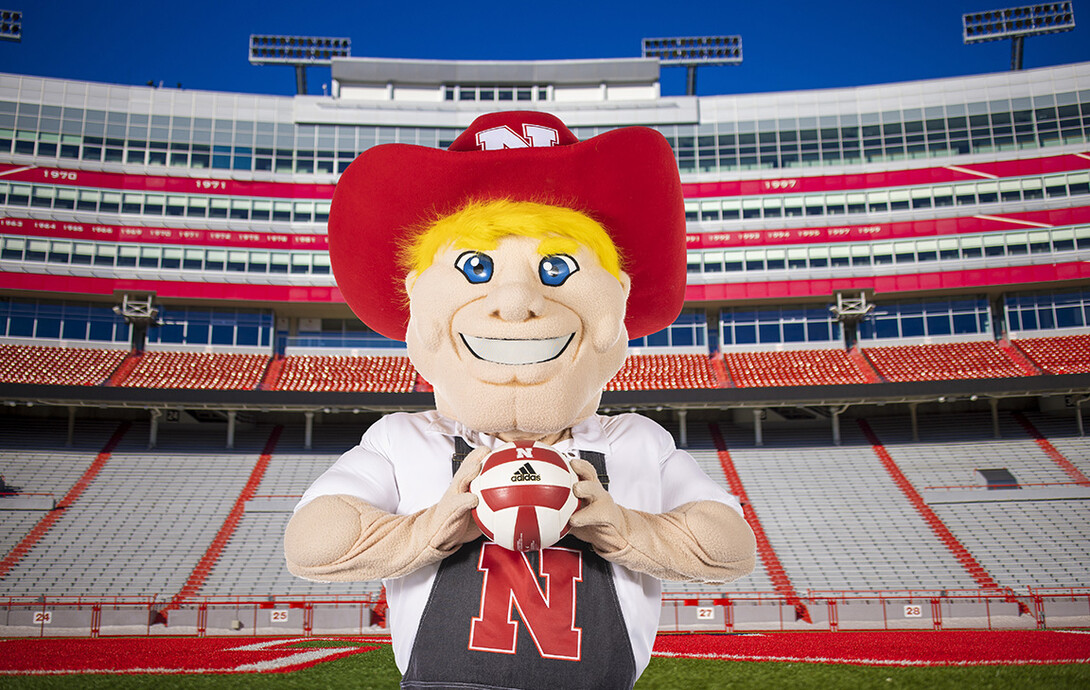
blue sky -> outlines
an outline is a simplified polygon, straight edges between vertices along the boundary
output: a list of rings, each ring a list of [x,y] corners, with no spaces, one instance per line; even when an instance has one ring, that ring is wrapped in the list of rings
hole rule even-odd
[[[961,37],[961,13],[1016,6],[1011,0],[901,0],[865,2],[748,2],[681,0],[651,3],[640,0],[570,3],[463,3],[429,0],[361,0],[282,2],[119,0],[103,4],[85,0],[5,0],[3,8],[24,11],[23,42],[0,41],[0,71],[133,85],[152,81],[192,89],[281,94],[295,93],[294,73],[290,67],[249,65],[246,46],[251,33],[340,36],[352,38],[352,55],[360,57],[504,60],[638,57],[642,37],[741,34],[745,60],[741,66],[703,67],[697,76],[700,95],[850,86],[1000,71],[1009,68],[1010,41],[965,46]],[[1090,60],[1090,0],[1074,1],[1077,29],[1067,33],[1026,39],[1025,68]],[[663,94],[684,93],[684,68],[663,69]],[[317,94],[329,79],[329,69],[309,68],[309,91]]]

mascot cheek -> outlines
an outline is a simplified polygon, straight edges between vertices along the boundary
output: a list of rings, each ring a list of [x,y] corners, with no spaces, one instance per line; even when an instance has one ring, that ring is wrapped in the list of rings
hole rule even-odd
[[[589,317],[587,321],[592,330],[591,342],[598,353],[606,352],[615,346],[620,338],[627,342],[627,332],[625,326],[625,308],[630,288],[630,278],[622,272],[619,285],[615,283],[594,294],[602,295],[600,299],[596,300],[594,312],[588,311]]]
[[[439,317],[438,310],[435,305],[442,303],[441,299],[429,299],[432,295],[428,294],[427,285],[417,285],[418,274],[414,270],[405,277],[405,293],[410,296],[410,316],[406,334],[406,340],[412,348],[434,353],[441,347],[444,335],[447,329],[447,323]]]

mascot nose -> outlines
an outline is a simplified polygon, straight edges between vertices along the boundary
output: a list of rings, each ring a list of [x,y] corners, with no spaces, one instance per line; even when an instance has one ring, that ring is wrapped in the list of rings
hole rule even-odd
[[[489,315],[508,322],[520,322],[535,318],[541,314],[544,304],[544,300],[539,289],[530,281],[522,280],[513,280],[494,285],[486,297],[486,304]]]

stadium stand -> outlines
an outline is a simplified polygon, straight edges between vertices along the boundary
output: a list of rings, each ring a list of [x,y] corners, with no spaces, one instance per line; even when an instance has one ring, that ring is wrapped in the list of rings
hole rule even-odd
[[[844,446],[830,446],[824,430],[778,429],[773,440],[758,448],[741,429],[720,424],[739,475],[777,555],[800,594],[807,590],[972,589],[978,585],[940,542],[893,483],[855,427],[846,428]]]
[[[413,391],[417,373],[406,357],[402,356],[288,356],[283,359],[278,379],[270,390],[376,392],[404,393]]]
[[[77,386],[98,385],[106,381],[128,354],[126,350],[35,346],[27,345],[0,344],[0,383],[30,383],[46,385],[68,385]]]
[[[727,352],[723,355],[727,369],[735,386],[742,387],[820,385],[865,383],[869,380],[846,351],[838,349],[796,350],[773,352]]]
[[[1022,338],[1012,341],[1033,363],[1046,373],[1056,374],[1085,373],[1090,372],[1090,334],[1069,335],[1035,338]]]
[[[1085,587],[1087,580],[1086,554],[1087,548],[1086,535],[1090,533],[1090,501],[1083,500],[1006,501],[939,504],[933,508],[980,562],[1002,585],[1020,590],[1046,582],[1062,587]]]
[[[862,351],[880,375],[889,381],[913,381],[994,378],[1021,376],[1026,374],[1002,350],[994,341],[970,341],[945,343],[891,346],[864,347]]]
[[[685,389],[718,388],[720,383],[714,368],[705,354],[634,354],[628,356],[621,370],[606,386],[607,391],[625,391],[659,389]]]
[[[129,375],[116,385],[127,387],[194,389],[227,389],[248,390],[257,388],[270,357],[253,354],[205,353],[166,351],[150,351],[144,353]]]

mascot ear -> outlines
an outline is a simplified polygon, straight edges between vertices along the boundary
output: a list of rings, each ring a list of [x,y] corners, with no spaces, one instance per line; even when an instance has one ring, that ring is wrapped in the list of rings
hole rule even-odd
[[[615,344],[619,338],[627,338],[627,332],[624,318],[617,319],[615,314],[605,310],[596,316],[597,322],[594,331],[593,344],[597,352],[605,352]],[[631,286],[631,278],[622,270],[618,278],[623,295],[622,303],[627,304]]]

